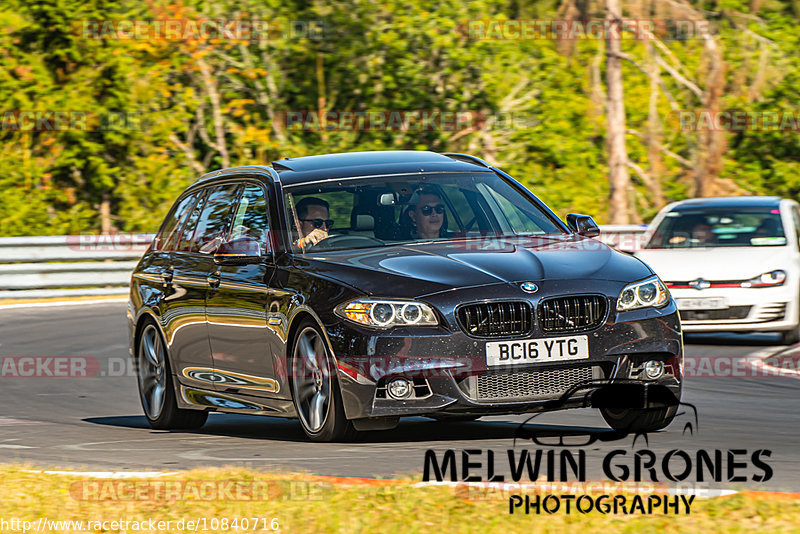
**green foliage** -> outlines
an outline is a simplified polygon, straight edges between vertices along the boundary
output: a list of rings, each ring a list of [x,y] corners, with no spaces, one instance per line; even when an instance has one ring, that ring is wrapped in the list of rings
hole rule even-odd
[[[201,173],[225,165],[264,164],[278,158],[339,151],[405,149],[470,152],[496,163],[524,183],[562,215],[572,211],[590,213],[605,221],[608,191],[605,137],[604,78],[605,47],[603,41],[481,41],[468,38],[465,21],[477,19],[555,19],[564,17],[565,3],[551,0],[522,3],[506,1],[348,0],[341,2],[189,0],[183,3],[88,0],[7,0],[0,8],[0,95],[3,111],[75,111],[89,113],[90,128],[26,132],[0,128],[0,235],[62,234],[111,229],[152,233],[177,194]],[[721,108],[796,112],[800,85],[799,39],[797,2],[692,2],[708,11],[726,66]],[[745,192],[800,197],[800,132],[748,131],[728,134],[719,177]],[[475,130],[391,131],[313,131],[286,128],[283,122],[287,111],[468,111],[486,119]],[[88,21],[174,20],[237,19],[270,21],[270,39],[258,41],[93,38],[86,30]],[[694,161],[700,143],[697,133],[679,130],[673,109],[701,109],[702,103],[687,86],[662,70],[662,82],[675,104],[660,92],[656,104],[665,154],[655,174],[667,202],[690,194],[691,170],[684,161]],[[622,49],[638,63],[624,63],[629,159],[647,172],[652,165],[645,140],[651,91],[649,78],[637,67],[649,63],[644,42],[626,39]],[[707,59],[701,39],[665,42],[687,79],[704,88]],[[647,220],[659,209],[650,186],[634,173],[632,195],[640,219]],[[97,129],[98,121],[123,114],[129,121]],[[603,18],[602,3],[588,3],[589,17]],[[289,31],[294,20],[312,32]],[[750,13],[750,4],[761,4],[757,13]]]

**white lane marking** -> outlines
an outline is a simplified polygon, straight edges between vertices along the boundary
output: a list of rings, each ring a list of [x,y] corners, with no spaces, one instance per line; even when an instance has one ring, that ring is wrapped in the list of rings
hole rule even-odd
[[[447,481],[439,482],[432,481],[428,482],[420,482],[412,484],[413,487],[446,486],[458,487],[489,488],[507,492],[537,491],[560,492],[576,492],[579,484],[585,487],[597,486],[602,487],[605,483],[601,481],[595,482],[582,482],[573,484],[565,483],[517,483],[495,482],[453,482]],[[710,488],[678,488],[643,486],[629,486],[619,487],[620,491],[649,494],[659,493],[673,495],[694,495],[701,498],[707,498],[734,495],[740,491]]]
[[[0,416],[0,426],[6,426],[29,425],[36,425],[51,424],[48,422],[42,421],[26,420]]]
[[[800,376],[800,370],[777,367],[764,362],[765,360],[771,357],[779,356],[781,353],[788,352],[792,352],[792,348],[784,348],[776,352],[770,352],[767,354],[758,353],[754,354],[754,358],[749,360],[750,365],[757,369],[759,368],[768,369],[772,373],[788,376]]]
[[[30,449],[35,448],[37,447],[12,444],[0,444],[0,448],[5,449]]]
[[[153,443],[160,446],[156,448],[148,449],[140,447],[132,448],[102,448],[95,449],[90,447],[98,445],[125,443],[130,443],[140,441],[153,442],[153,438],[143,438],[141,439],[118,440],[112,441],[88,442],[73,444],[59,445],[54,448],[82,451],[101,451],[105,452],[110,451],[137,451],[154,450],[161,451],[164,447],[164,443]],[[228,436],[183,436],[168,443],[180,442],[186,440],[196,441],[202,439],[226,439]]]
[[[128,302],[128,298],[127,296],[123,298],[100,299],[73,301],[61,301],[51,302],[8,304],[0,305],[0,310],[10,309],[27,308],[50,307],[72,306],[76,305],[91,304],[116,303]]]
[[[26,470],[25,472],[38,474],[42,474],[64,476],[72,476],[87,477],[105,479],[149,478],[155,478],[179,474],[179,472],[149,472],[145,471],[139,472],[134,471],[128,472],[124,471],[120,472],[102,471],[87,472],[79,471],[34,470]]]
[[[177,454],[176,456],[183,459],[190,460],[215,461],[227,462],[248,461],[246,462],[261,461],[277,462],[286,461],[319,460],[344,459],[353,459],[353,455],[343,456],[332,456],[314,457],[310,456],[292,457],[259,457],[255,456],[249,457],[220,457],[209,454],[209,452],[219,449],[201,449]]]

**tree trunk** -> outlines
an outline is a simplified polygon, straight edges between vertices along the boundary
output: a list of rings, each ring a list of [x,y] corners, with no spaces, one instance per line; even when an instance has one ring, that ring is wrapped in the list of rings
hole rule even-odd
[[[663,159],[661,154],[662,136],[662,128],[657,106],[659,96],[660,74],[660,68],[655,59],[657,53],[652,43],[648,41],[645,43],[650,61],[650,94],[646,138],[649,166],[649,174],[651,178],[651,194],[654,207],[659,210],[665,205],[661,183],[661,178],[663,170]]]
[[[621,11],[620,0],[607,0],[606,20],[609,26],[620,28],[618,32],[608,31],[606,37],[606,75],[607,97],[606,101],[607,115],[607,141],[609,153],[609,224],[629,224],[628,191],[630,180],[627,164],[625,105],[622,78],[622,65],[620,36],[621,32]]]
[[[113,229],[111,221],[110,194],[106,193],[103,193],[100,205],[99,216],[100,214],[101,232],[103,234],[107,234],[111,233]]]

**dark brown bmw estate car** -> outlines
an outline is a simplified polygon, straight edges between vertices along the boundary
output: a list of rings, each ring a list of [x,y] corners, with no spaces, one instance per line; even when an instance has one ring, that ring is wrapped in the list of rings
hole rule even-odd
[[[204,174],[179,197],[132,275],[128,313],[130,342],[144,413],[154,429],[197,428],[212,411],[297,418],[311,440],[345,440],[360,430],[391,429],[403,415],[452,420],[588,406],[597,407],[611,427],[629,432],[661,429],[673,419],[681,393],[683,350],[678,312],[669,292],[648,266],[591,238],[600,232],[589,216],[570,214],[565,224],[527,189],[500,170],[473,156],[410,151],[335,154],[287,159],[265,166],[231,168]]]

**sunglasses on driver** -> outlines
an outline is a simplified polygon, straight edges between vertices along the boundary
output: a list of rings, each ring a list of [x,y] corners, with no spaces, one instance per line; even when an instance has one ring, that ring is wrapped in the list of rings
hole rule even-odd
[[[334,224],[334,220],[328,219],[314,218],[316,219],[299,219],[303,222],[308,222],[312,224],[315,229],[319,229],[324,226],[328,228],[328,229],[332,228]]]
[[[438,204],[434,206],[427,205],[420,208],[419,209],[422,215],[426,216],[430,216],[433,212],[435,210],[437,214],[443,214],[445,211],[445,206],[442,204]]]

